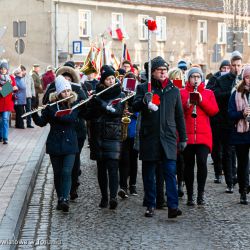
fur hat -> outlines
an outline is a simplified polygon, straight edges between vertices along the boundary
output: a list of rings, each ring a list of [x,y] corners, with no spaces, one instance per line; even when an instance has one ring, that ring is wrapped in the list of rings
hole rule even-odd
[[[160,56],[156,56],[158,57],[153,58],[151,62],[151,72],[152,72],[158,68],[161,67],[166,67],[167,69],[169,68],[169,64]]]
[[[203,74],[202,70],[198,67],[193,67],[189,69],[188,74],[188,81],[190,77],[190,76],[195,73],[196,73],[200,74],[202,80],[203,78]]]
[[[67,74],[72,78],[74,83],[78,83],[80,82],[80,78],[79,73],[75,71],[76,70],[71,67],[67,66],[63,66],[59,68],[58,68],[56,72],[56,76],[63,75],[67,75]]]
[[[187,64],[184,60],[180,60],[178,63],[177,67],[180,69],[185,70],[187,70]]]
[[[60,76],[57,76],[55,81],[56,91],[57,95],[58,95],[62,92],[67,89],[71,89],[70,90],[72,89],[71,86],[70,82],[65,79],[62,75],[58,75]]]
[[[112,75],[115,76],[115,71],[108,65],[104,65],[101,70],[101,74],[100,83],[104,83],[105,79],[110,76]]]
[[[222,67],[226,66],[230,66],[231,64],[229,60],[223,60],[220,65],[220,69],[219,67],[220,71]]]
[[[244,68],[243,73],[243,78],[247,77],[245,76],[250,76],[250,65],[246,65]]]

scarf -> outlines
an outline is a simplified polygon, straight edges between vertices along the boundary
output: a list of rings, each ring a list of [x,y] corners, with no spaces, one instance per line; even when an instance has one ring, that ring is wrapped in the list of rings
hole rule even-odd
[[[235,99],[237,111],[242,111],[247,107],[249,106],[245,93],[243,99],[240,92],[236,91]],[[239,133],[243,133],[248,131],[249,129],[249,122],[246,121],[246,119],[240,119],[237,124],[237,132]]]

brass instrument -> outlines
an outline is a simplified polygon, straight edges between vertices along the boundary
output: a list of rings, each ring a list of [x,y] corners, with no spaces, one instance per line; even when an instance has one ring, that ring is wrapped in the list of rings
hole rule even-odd
[[[192,118],[196,118],[197,116],[197,103],[195,103],[193,109],[191,116]],[[195,93],[197,93],[198,85],[197,81],[196,83],[195,81],[194,92]]]
[[[122,99],[121,102],[121,103],[125,102],[136,95],[136,92],[132,92],[131,94],[128,94],[128,96]]]
[[[97,71],[96,67],[93,62],[92,63],[89,59],[88,62],[79,70],[86,75],[88,75],[92,73],[97,73]]]
[[[124,141],[127,139],[128,133],[128,126],[131,122],[131,120],[126,112],[126,111],[128,108],[128,104],[126,101],[125,106],[125,107],[122,119],[121,120],[122,125],[121,126],[121,140]]]
[[[48,106],[52,106],[64,101],[69,99],[75,96],[71,95],[71,96],[64,98],[52,103],[47,104],[32,110],[32,111],[27,112],[22,115],[21,117],[23,118],[28,116],[34,113],[36,113],[44,109]]]

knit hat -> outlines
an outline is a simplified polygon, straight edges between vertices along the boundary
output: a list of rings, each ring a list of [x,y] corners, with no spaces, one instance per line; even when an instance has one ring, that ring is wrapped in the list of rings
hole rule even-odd
[[[233,51],[231,55],[231,58],[229,59],[234,60],[235,58],[239,58],[242,59],[242,55],[239,51],[235,50],[237,51]]]
[[[166,67],[167,69],[169,68],[169,64],[160,56],[153,58],[151,62],[151,72],[152,72],[158,68],[161,67]]]
[[[0,69],[3,68],[7,69],[8,70],[9,70],[9,66],[7,61],[4,60],[0,62]]]
[[[244,68],[243,73],[243,78],[247,77],[245,76],[250,76],[250,65],[246,65]]]
[[[220,71],[222,67],[226,66],[230,66],[231,64],[229,60],[223,60],[220,65],[220,69],[219,67]]]
[[[193,67],[189,69],[188,74],[188,80],[192,74],[196,73],[200,74],[202,80],[203,78],[203,73],[201,69],[197,67]]]
[[[183,70],[187,70],[187,64],[184,60],[180,60],[178,63],[177,67]]]
[[[71,84],[61,75],[60,75],[56,77],[55,83],[57,95],[58,95],[62,92],[67,89],[71,89],[69,90],[73,89],[71,88]]]
[[[104,83],[105,79],[110,76],[112,75],[115,76],[115,71],[108,65],[103,65],[101,69],[101,74],[100,83]]]
[[[17,68],[13,71],[14,76],[15,75],[19,75],[18,74],[22,73],[22,71],[20,67],[19,67]]]
[[[119,68],[117,71],[119,74],[119,76],[123,76],[127,73],[126,72],[123,68]]]
[[[73,68],[75,68],[75,64],[74,61],[69,61],[65,62],[63,66],[67,66]]]

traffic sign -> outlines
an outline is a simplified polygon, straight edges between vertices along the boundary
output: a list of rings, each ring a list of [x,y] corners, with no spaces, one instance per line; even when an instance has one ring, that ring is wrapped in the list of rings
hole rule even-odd
[[[15,49],[18,54],[22,54],[23,53],[25,48],[25,44],[23,40],[22,39],[18,39],[15,43]]]

